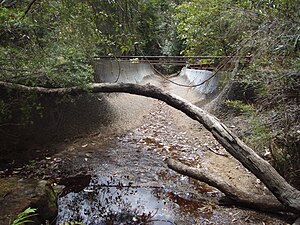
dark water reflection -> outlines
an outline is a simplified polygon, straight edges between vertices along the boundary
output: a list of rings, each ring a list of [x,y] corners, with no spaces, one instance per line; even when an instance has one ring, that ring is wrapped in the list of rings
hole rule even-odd
[[[95,177],[88,186],[78,193],[71,192],[60,198],[59,202],[60,208],[57,221],[57,224],[74,221],[81,222],[85,224],[101,225],[108,224],[175,224],[176,216],[176,211],[186,212],[196,212],[202,205],[197,201],[188,198],[180,197],[171,191],[167,191],[160,187],[152,186],[137,186],[131,183],[122,183],[112,177],[101,179]]]

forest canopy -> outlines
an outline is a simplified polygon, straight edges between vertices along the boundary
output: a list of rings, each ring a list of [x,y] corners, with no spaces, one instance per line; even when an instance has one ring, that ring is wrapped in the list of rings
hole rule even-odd
[[[280,63],[290,63],[295,67],[299,68],[299,8],[297,0],[262,0],[258,1],[250,0],[193,0],[189,1],[175,0],[160,1],[156,0],[91,0],[87,1],[75,0],[51,0],[11,1],[5,0],[0,2],[0,36],[1,80],[5,80],[32,85],[42,85],[51,87],[77,85],[83,85],[92,81],[93,68],[89,65],[94,56],[113,55],[192,55],[252,55],[261,63],[265,64]]]

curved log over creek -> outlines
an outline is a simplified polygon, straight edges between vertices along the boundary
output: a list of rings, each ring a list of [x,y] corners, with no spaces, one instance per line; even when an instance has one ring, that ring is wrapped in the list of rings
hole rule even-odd
[[[38,168],[34,174],[54,179],[56,183],[66,186],[64,193],[59,197],[59,210],[56,224],[71,221],[78,221],[87,224],[248,224],[287,224],[286,218],[233,207],[233,208],[218,206],[217,200],[224,195],[219,191],[205,184],[177,173],[169,169],[164,161],[170,157],[190,166],[204,169],[215,174],[245,192],[261,195],[269,194],[268,189],[236,160],[230,156],[205,128],[176,110],[157,100],[123,94],[109,96],[122,117],[108,128],[102,128],[107,131],[68,142],[56,154],[48,156],[31,167],[26,169]],[[192,102],[201,100],[201,96],[192,90],[188,90],[165,83],[155,77],[145,81],[161,85],[168,90],[182,96]],[[132,104],[141,106],[140,111],[136,111]],[[74,93],[79,92],[75,88]]]

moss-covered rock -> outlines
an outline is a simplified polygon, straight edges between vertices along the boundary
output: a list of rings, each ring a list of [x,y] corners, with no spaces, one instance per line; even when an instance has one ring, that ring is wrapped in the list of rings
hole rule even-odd
[[[0,213],[0,224],[6,225],[11,224],[15,217],[29,207],[37,209],[38,216],[34,217],[35,224],[40,224],[47,220],[50,221],[54,220],[57,214],[57,196],[54,191],[52,187],[48,182],[44,180],[40,181],[33,179],[21,179],[17,177],[10,178],[0,178],[0,206],[1,204]]]

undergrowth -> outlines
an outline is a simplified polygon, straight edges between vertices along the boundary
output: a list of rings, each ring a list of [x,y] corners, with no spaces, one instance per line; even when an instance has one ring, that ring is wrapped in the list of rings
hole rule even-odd
[[[244,141],[250,146],[263,156],[267,156],[269,152],[266,148],[270,145],[270,140],[272,139],[272,135],[271,131],[268,127],[263,121],[258,112],[255,108],[253,104],[251,104],[245,103],[239,100],[227,100],[225,103],[227,107],[231,110],[231,112],[237,115],[246,115],[249,121],[250,126],[249,129],[251,131],[249,136],[244,137]]]
[[[23,225],[31,223],[35,222],[31,219],[39,214],[36,213],[37,209],[33,208],[29,208],[31,207],[28,208],[19,214],[17,216],[14,220],[11,225]]]
[[[242,72],[244,75],[239,78],[241,82],[248,83],[254,87],[257,94],[255,101],[250,104],[246,101],[240,101],[232,100],[226,102],[226,106],[236,114],[245,115],[250,125],[249,129],[251,130],[250,135],[244,137],[244,141],[251,147],[256,150],[260,154],[268,159],[279,173],[289,182],[297,188],[300,188],[300,123],[300,92],[300,77],[299,62],[291,64],[284,64],[267,66],[255,65]],[[288,69],[283,70],[283,66]]]

